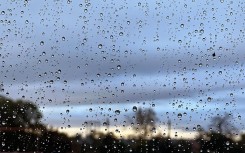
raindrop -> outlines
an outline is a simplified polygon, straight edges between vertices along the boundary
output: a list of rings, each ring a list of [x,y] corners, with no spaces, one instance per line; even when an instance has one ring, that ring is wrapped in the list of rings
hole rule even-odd
[[[133,106],[133,112],[136,112],[137,111],[137,107],[135,106]]]
[[[180,113],[178,113],[178,118],[182,118],[182,114]]]
[[[68,108],[66,111],[67,115],[69,112]]]
[[[102,46],[104,45],[100,44],[98,46],[99,49],[102,49]]]
[[[180,27],[183,28],[184,28],[184,24],[181,24]]]
[[[120,114],[120,110],[116,110],[115,112],[117,116],[118,115]]]
[[[209,102],[213,99],[210,97],[208,97],[207,100]]]
[[[204,32],[203,28],[202,30],[201,28],[200,33],[203,34]]]
[[[228,141],[227,140],[226,145],[230,145],[230,142]]]
[[[121,65],[117,65],[117,68],[118,70],[121,69]]]
[[[44,41],[41,41],[40,44],[42,47],[44,45]]]

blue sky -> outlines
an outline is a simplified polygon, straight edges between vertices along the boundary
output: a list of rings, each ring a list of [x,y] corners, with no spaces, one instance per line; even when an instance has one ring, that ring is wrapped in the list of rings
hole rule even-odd
[[[132,107],[151,107],[157,112],[160,124],[166,122],[168,116],[173,120],[176,128],[191,127],[201,124],[206,128],[210,122],[210,118],[218,114],[223,115],[226,111],[234,116],[233,122],[240,129],[245,129],[242,121],[244,114],[244,63],[245,54],[244,49],[244,18],[243,1],[171,1],[167,2],[153,1],[132,2],[127,0],[123,1],[84,1],[80,3],[76,1],[69,2],[56,0],[51,2],[39,1],[24,2],[20,1],[9,1],[0,5],[1,28],[1,79],[5,90],[1,94],[6,95],[15,99],[23,96],[39,105],[44,114],[44,122],[57,127],[64,126],[80,127],[87,120],[102,120],[118,118],[119,122],[114,124],[121,124],[127,115],[133,115]],[[188,114],[180,120],[176,114],[185,112]],[[121,115],[115,115],[114,110],[121,110]],[[65,111],[69,109],[69,115]],[[237,118],[240,114],[242,119]],[[207,101],[210,96],[211,101]]]

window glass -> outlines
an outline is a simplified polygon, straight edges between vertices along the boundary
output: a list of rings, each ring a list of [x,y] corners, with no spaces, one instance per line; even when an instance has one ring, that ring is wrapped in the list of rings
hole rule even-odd
[[[0,106],[0,135],[2,142],[0,146],[0,152],[133,152],[243,152],[245,139],[244,130],[244,74],[244,17],[244,2],[227,0],[214,1],[210,0],[156,1],[147,0],[143,1],[116,1],[104,0],[98,1],[88,0],[80,1],[64,0],[42,1],[26,0],[22,1],[10,0],[0,4],[0,60],[1,67]]]

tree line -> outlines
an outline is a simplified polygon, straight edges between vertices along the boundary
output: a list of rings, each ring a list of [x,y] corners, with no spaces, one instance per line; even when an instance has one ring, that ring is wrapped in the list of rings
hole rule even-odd
[[[212,118],[210,125],[210,131],[205,131],[200,125],[197,129],[198,135],[194,140],[180,139],[173,139],[168,135],[152,135],[156,129],[157,117],[153,109],[149,108],[138,108],[135,112],[134,117],[126,117],[137,137],[135,135],[128,138],[119,138],[115,136],[113,132],[102,133],[95,129],[92,130],[90,134],[85,137],[78,135],[70,137],[53,129],[49,129],[41,122],[42,114],[36,105],[30,101],[18,100],[15,101],[0,95],[0,137],[1,143],[0,148],[0,152],[39,152],[56,153],[58,152],[63,153],[72,152],[77,153],[81,152],[88,153],[146,153],[144,152],[153,153],[201,153],[199,152],[206,153],[214,152],[225,153],[245,153],[245,134],[241,135],[241,140],[235,140],[234,137],[233,131],[238,129],[228,121],[232,118],[230,114],[225,114],[222,116],[216,116]],[[170,134],[171,126],[171,122],[169,119],[168,124],[168,131]],[[109,119],[107,125],[109,128]]]

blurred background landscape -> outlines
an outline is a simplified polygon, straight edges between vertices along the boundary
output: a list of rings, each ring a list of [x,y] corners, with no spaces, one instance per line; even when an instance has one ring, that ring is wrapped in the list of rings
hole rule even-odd
[[[126,120],[132,124],[128,125],[122,125],[128,130],[120,132],[121,127],[115,130],[111,130],[109,119],[101,125],[97,122],[88,122],[84,123],[83,131],[86,131],[85,135],[77,134],[73,136],[60,132],[55,128],[49,127],[41,122],[42,114],[36,105],[29,101],[18,100],[14,101],[5,97],[1,96],[0,103],[1,107],[1,124],[0,128],[1,146],[0,148],[1,152],[85,152],[96,152],[100,153],[105,152],[123,152],[127,153],[132,152],[148,152],[152,153],[169,152],[191,152],[195,153],[204,152],[237,152],[244,152],[245,134],[237,134],[238,131],[234,125],[230,124],[231,115],[227,114],[212,117],[209,130],[207,132],[200,124],[192,130],[197,132],[194,138],[189,137],[183,138],[178,136],[178,132],[175,132],[175,136],[171,136],[172,125],[171,118],[167,122],[167,129],[165,130],[157,128],[157,122],[156,113],[150,108],[146,109],[138,108],[134,108],[135,115],[131,118],[129,116]],[[118,137],[117,133],[122,133]],[[104,131],[98,130],[102,128]]]
[[[1,90],[1,137],[2,147],[0,151],[23,152],[27,151],[52,152],[221,152],[244,152],[244,128],[245,99],[244,88],[245,84],[244,63],[245,56],[244,49],[244,1],[201,1],[197,0],[187,1],[170,1],[166,2],[156,1],[98,1],[86,0],[81,2],[68,0],[38,1],[23,1],[11,0],[0,4],[0,54],[1,74],[0,78]]]

